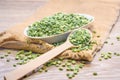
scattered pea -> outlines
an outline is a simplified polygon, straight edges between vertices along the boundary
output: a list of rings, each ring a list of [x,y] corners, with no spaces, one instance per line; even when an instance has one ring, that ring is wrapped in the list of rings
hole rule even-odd
[[[8,52],[6,53],[11,54],[11,51],[9,50],[6,51]]]
[[[93,31],[94,34],[96,34],[96,31]]]
[[[107,41],[103,42],[106,44],[109,42]]]
[[[116,37],[117,41],[120,41],[120,36],[118,36]]]
[[[114,43],[111,43],[111,45],[114,45]]]
[[[3,59],[4,59],[4,56],[1,56],[0,58]]]
[[[6,57],[9,55],[7,54],[3,55]]]
[[[72,72],[76,75],[79,73],[77,72],[79,71],[75,70]]]
[[[10,62],[9,58],[8,60],[7,58],[6,62]]]
[[[102,61],[102,58],[99,58],[99,61]]]
[[[92,74],[95,76],[99,75],[95,72]]]
[[[40,73],[44,71],[41,69],[39,69],[38,72],[40,72]]]
[[[63,68],[59,68],[60,71],[63,71]]]
[[[48,72],[48,70],[45,70],[45,72]]]
[[[79,65],[79,68],[83,68],[84,66],[83,62],[82,64],[81,62]]]
[[[97,38],[100,38],[100,35],[98,35]]]
[[[70,79],[74,78],[73,77],[73,75],[71,74],[66,74],[66,76]]]
[[[16,67],[16,64],[13,64],[13,67]]]

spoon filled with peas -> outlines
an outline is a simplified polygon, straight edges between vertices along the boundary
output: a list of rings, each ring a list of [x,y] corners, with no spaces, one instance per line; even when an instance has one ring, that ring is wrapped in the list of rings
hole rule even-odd
[[[75,47],[79,46],[77,47],[84,46],[86,44],[87,44],[91,41],[92,37],[92,35],[91,31],[87,30],[89,29],[82,28],[78,28],[80,29],[73,30],[69,35],[67,38],[66,42],[59,46],[49,51],[38,57],[33,60],[32,60],[26,64],[25,64],[21,66],[17,69],[5,75],[5,79],[8,80],[16,80],[20,79],[24,76],[31,72],[32,71],[33,71],[37,68],[45,63],[51,59],[55,57],[61,53],[65,50],[69,48],[75,46]],[[15,73],[15,77],[14,75]]]

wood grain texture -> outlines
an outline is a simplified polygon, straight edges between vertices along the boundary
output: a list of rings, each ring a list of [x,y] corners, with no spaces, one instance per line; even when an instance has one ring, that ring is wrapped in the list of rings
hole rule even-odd
[[[109,37],[111,38],[106,40],[108,40],[108,44],[105,44],[101,50],[102,51],[98,52],[94,59],[92,63],[88,64],[85,68],[83,68],[75,78],[72,79],[74,80],[119,80],[120,78],[120,57],[116,56],[114,56],[110,59],[108,60],[98,61],[98,57],[100,57],[100,53],[105,52],[119,52],[120,54],[120,41],[117,41],[116,38],[118,36],[120,36],[120,17],[111,32]],[[42,6],[44,3],[44,1],[38,0],[19,0],[0,0],[0,31],[2,31],[8,28],[10,26],[19,23],[32,14],[38,6]],[[48,72],[46,73],[35,73],[28,77],[23,80],[68,80],[68,78],[66,76],[67,71],[60,71],[56,68],[54,67],[50,67]],[[16,51],[12,51],[12,53],[8,58],[12,59],[11,60],[9,63],[5,61],[7,60],[5,59],[0,59],[0,80],[3,80],[3,75],[8,72],[14,69],[16,69],[12,66],[14,62],[15,63],[17,62],[14,59],[14,58]],[[5,49],[0,49],[0,55],[7,54]],[[98,76],[93,76],[92,74],[93,72],[97,72],[98,74]],[[111,45],[111,43],[114,43],[114,45]],[[23,7],[26,6],[27,4],[27,7]],[[30,6],[33,5],[35,6]],[[13,6],[15,7],[10,7]],[[118,15],[120,16],[120,14]]]
[[[7,28],[11,26],[22,22],[23,21],[32,14],[34,13],[34,12],[37,8],[42,6],[46,1],[47,0],[43,1],[45,0],[0,0],[0,32],[7,29]]]

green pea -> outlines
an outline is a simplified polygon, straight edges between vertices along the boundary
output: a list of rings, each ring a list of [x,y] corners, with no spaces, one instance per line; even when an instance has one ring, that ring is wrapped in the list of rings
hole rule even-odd
[[[66,74],[66,76],[70,79],[72,79],[74,77],[73,74]]]
[[[74,32],[70,35],[69,39],[72,44],[76,46],[77,47],[73,47],[72,50],[74,52],[78,52],[85,49],[92,49],[92,47],[90,46],[92,46],[90,42],[91,36],[91,35],[87,30],[83,29],[80,29]]]
[[[9,50],[6,52],[9,54],[11,54],[11,51]]]
[[[60,71],[63,71],[63,68],[59,68]]]
[[[16,67],[15,63],[13,66],[14,67]]]
[[[7,58],[6,62],[10,62],[9,58],[8,60]]]
[[[99,58],[99,61],[102,61],[102,58]]]
[[[0,58],[3,59],[4,59],[4,56],[1,56]]]
[[[79,73],[77,72],[79,71],[75,70],[74,69],[73,74],[77,75]]]
[[[57,13],[52,16],[43,18],[42,20],[35,22],[31,25],[30,25],[28,30],[27,33],[29,36],[36,37],[44,37],[54,35],[63,33],[67,31],[72,30],[76,28],[82,27],[82,26],[87,24],[92,20],[89,20],[85,17],[78,14],[67,14],[61,13]],[[56,44],[54,45],[58,45],[60,44]]]
[[[95,72],[92,74],[95,76],[99,75]]]
[[[9,55],[7,54],[3,55],[6,57]]]

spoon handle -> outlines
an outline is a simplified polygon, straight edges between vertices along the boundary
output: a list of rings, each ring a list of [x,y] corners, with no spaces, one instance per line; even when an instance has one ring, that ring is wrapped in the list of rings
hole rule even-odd
[[[55,57],[65,50],[71,47],[73,45],[71,44],[67,41],[65,43],[47,52],[33,60],[32,60],[26,64],[23,65],[19,67],[15,70],[8,73],[4,76],[5,80],[17,80],[23,77],[29,73],[37,68],[51,59]]]

